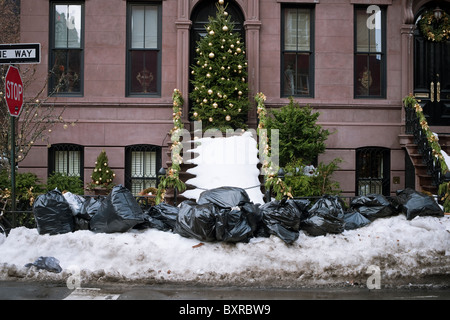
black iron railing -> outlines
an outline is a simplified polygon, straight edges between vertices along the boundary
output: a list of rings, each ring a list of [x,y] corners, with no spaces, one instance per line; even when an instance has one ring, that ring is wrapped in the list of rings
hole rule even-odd
[[[412,134],[414,138],[414,142],[417,146],[418,153],[422,155],[423,164],[425,164],[427,169],[427,174],[431,176],[432,180],[432,185],[438,187],[442,182],[448,181],[448,177],[446,177],[443,173],[442,167],[439,159],[433,151],[433,149],[430,145],[428,137],[423,129],[419,119],[416,114],[416,112],[412,106],[405,106],[405,116],[406,120],[405,127],[405,134]]]

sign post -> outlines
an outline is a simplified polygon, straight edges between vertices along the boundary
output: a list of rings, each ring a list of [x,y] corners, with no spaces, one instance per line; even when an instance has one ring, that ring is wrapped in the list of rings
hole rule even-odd
[[[15,190],[15,118],[19,116],[22,108],[23,102],[23,83],[19,72],[17,68],[10,65],[5,77],[5,97],[6,103],[8,107],[10,115],[10,123],[11,131],[10,135],[11,139],[11,186],[12,184],[11,193],[12,207],[11,211],[13,211],[15,217],[16,206],[15,199],[16,201]],[[14,223],[15,226],[15,220]]]

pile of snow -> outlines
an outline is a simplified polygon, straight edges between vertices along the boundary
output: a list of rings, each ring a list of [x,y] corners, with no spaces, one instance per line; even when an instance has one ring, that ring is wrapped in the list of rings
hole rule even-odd
[[[185,162],[197,165],[186,171],[197,177],[190,179],[185,183],[195,186],[195,189],[186,191],[182,194],[185,198],[198,200],[199,196],[203,191],[225,186],[232,187],[237,187],[245,189],[248,194],[251,201],[255,204],[264,204],[263,195],[260,189],[260,183],[259,178],[260,172],[257,166],[259,162],[257,143],[251,132],[247,131],[241,135],[226,137],[205,137],[194,141],[198,145],[193,149],[187,151],[194,153],[196,157]]]
[[[77,276],[81,285],[98,281],[151,281],[186,282],[221,285],[248,285],[297,286],[355,281],[366,283],[368,267],[374,265],[380,268],[382,285],[388,285],[391,280],[416,278],[450,274],[450,217],[419,217],[409,220],[402,214],[394,217],[379,218],[367,226],[340,234],[312,237],[301,231],[298,239],[291,245],[286,245],[279,237],[261,238],[252,238],[249,243],[228,244],[223,242],[201,243],[197,240],[183,237],[174,233],[149,229],[110,234],[81,231],[57,235],[39,235],[36,229],[14,228],[7,237],[0,235],[0,280],[20,278],[36,280],[48,280],[67,281]],[[62,272],[56,273],[25,266],[42,256],[54,257],[60,261]]]

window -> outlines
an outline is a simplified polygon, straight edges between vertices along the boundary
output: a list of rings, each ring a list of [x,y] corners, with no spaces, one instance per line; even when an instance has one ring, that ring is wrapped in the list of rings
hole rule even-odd
[[[126,147],[125,154],[126,157],[125,162],[126,166],[125,171],[125,186],[131,191],[133,195],[136,195],[143,190],[152,187],[156,188],[158,183],[157,178],[157,173],[161,166],[161,149],[162,148],[150,145],[135,145]]]
[[[355,7],[355,53],[354,68],[355,72],[354,79],[354,92],[355,98],[385,98],[386,92],[386,24],[385,9],[375,5],[367,7]]]
[[[69,176],[79,176],[83,181],[83,172],[84,166],[83,161],[84,157],[83,152],[83,147],[79,145],[71,144],[53,144],[49,149],[49,161],[48,174],[50,175],[54,173],[61,173],[65,174]]]
[[[158,95],[160,92],[161,36],[160,24],[161,6],[157,4],[143,4],[142,2],[134,4],[130,3],[128,7],[128,15],[127,60],[127,95]]]
[[[386,148],[374,147],[367,147],[363,148],[356,149],[356,191],[357,195],[367,195],[373,193],[388,196],[390,195],[390,150]]]
[[[84,4],[81,2],[51,2],[50,27],[50,42],[49,63],[52,73],[49,85],[49,94],[76,95],[82,95],[83,87],[83,48],[84,26]]]
[[[298,7],[283,7],[282,12],[282,49],[281,66],[282,70],[281,77],[281,96],[313,97],[314,81],[314,36],[313,29],[314,11],[312,8]]]

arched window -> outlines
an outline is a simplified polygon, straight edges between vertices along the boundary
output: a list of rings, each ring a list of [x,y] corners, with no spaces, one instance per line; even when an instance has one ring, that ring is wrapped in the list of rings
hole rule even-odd
[[[356,149],[356,195],[365,195],[373,193],[389,196],[390,192],[390,149],[381,147],[365,147]]]
[[[131,146],[127,146],[125,150],[125,187],[127,188],[135,195],[144,190],[150,187],[156,188],[158,184],[157,174],[159,169],[161,168],[161,147],[150,145],[133,145]]]

